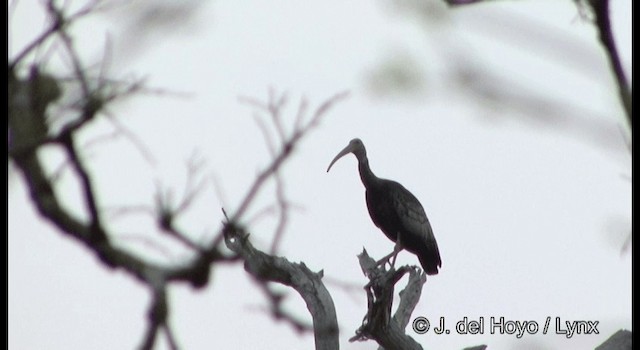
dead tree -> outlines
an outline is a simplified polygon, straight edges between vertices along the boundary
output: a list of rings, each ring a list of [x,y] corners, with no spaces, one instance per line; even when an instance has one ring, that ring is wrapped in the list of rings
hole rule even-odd
[[[245,97],[241,101],[251,106],[260,114],[266,115],[277,136],[268,131],[263,121],[259,121],[271,159],[248,187],[237,208],[225,214],[225,219],[214,238],[204,244],[193,242],[175,223],[178,216],[188,209],[199,188],[197,184],[188,189],[179,203],[174,203],[160,188],[153,206],[157,229],[190,248],[193,254],[189,260],[171,264],[156,264],[117,246],[113,241],[114,233],[108,227],[96,189],[94,174],[90,174],[78,135],[89,123],[104,116],[103,111],[112,102],[146,89],[140,81],[121,82],[91,75],[79,56],[68,28],[71,24],[99,9],[101,2],[94,2],[72,13],[48,0],[46,6],[51,25],[8,62],[8,157],[27,187],[30,198],[40,216],[60,232],[86,248],[105,268],[121,270],[147,287],[151,296],[146,330],[140,343],[140,349],[153,349],[159,334],[164,334],[171,348],[177,349],[179,341],[167,321],[171,315],[171,307],[167,298],[167,290],[171,285],[186,284],[198,289],[209,287],[211,272],[216,264],[242,262],[246,270],[255,280],[271,306],[270,311],[275,318],[286,320],[297,331],[314,333],[316,349],[339,349],[338,321],[332,298],[323,281],[323,271],[314,272],[302,262],[294,263],[275,254],[287,219],[287,201],[282,189],[280,171],[302,141],[334,105],[346,97],[347,93],[340,93],[328,99],[308,115],[308,101],[301,100],[291,131],[286,129],[281,108],[288,102],[287,97],[272,92],[266,102]],[[420,345],[404,332],[412,313],[419,300],[427,278],[419,269],[407,266],[389,270],[377,265],[364,251],[359,257],[362,270],[369,281],[365,286],[368,308],[362,324],[351,341],[374,340],[385,349],[421,349]],[[280,216],[270,253],[266,253],[254,247],[248,229],[242,223],[249,208],[258,194],[271,179],[275,184],[274,202]],[[62,205],[54,180],[47,173],[38,152],[46,148],[58,148],[65,155],[66,163],[80,189],[84,206],[81,213],[74,213]],[[58,42],[57,48],[71,59],[71,78],[63,79],[43,68],[44,64],[28,63],[26,59],[38,48],[52,41]],[[311,325],[302,322],[281,308],[283,296],[272,289],[269,283],[276,283],[293,288],[304,300],[313,320]],[[73,117],[59,129],[51,130],[49,109],[69,87],[79,91],[78,97],[66,107]],[[391,317],[395,285],[408,273],[408,282],[400,297],[398,311]],[[606,10],[606,2],[591,1],[595,11]],[[604,28],[607,23],[599,17],[597,23]],[[621,84],[621,96],[625,102],[626,92]],[[616,64],[616,57],[612,55],[612,64]],[[603,42],[609,39],[603,34]]]

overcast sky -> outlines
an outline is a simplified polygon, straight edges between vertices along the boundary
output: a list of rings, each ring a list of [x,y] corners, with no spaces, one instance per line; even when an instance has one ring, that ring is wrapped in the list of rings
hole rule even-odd
[[[290,94],[287,119],[292,123],[301,97],[316,106],[335,93],[348,90],[351,96],[334,107],[286,164],[283,172],[287,196],[295,203],[279,252],[291,261],[304,261],[311,270],[323,269],[337,309],[342,349],[372,349],[375,343],[348,343],[366,312],[365,291],[341,287],[335,280],[358,287],[366,283],[355,258],[364,246],[374,258],[388,254],[394,246],[369,220],[354,156],[344,157],[326,174],[328,163],[354,136],[363,139],[375,175],[400,182],[420,199],[431,221],[443,260],[441,274],[429,277],[413,317],[424,316],[437,323],[441,316],[452,330],[458,320],[505,316],[506,320],[535,321],[542,327],[546,319],[598,321],[598,334],[567,336],[555,334],[513,335],[481,334],[418,335],[408,328],[406,332],[428,349],[454,349],[485,343],[492,349],[540,349],[593,348],[621,328],[631,329],[631,249],[621,249],[631,230],[631,155],[625,143],[626,127],[613,78],[593,25],[580,17],[573,1],[489,1],[485,4],[451,9],[429,0],[419,13],[414,1],[309,1],[192,1],[192,7],[146,16],[142,0],[80,21],[71,30],[87,65],[108,58],[108,73],[114,78],[146,77],[148,86],[169,92],[136,97],[110,107],[109,113],[138,137],[152,155],[151,161],[124,137],[92,144],[91,140],[114,132],[111,124],[103,121],[92,124],[81,136],[90,145],[84,151],[104,209],[152,205],[157,183],[173,188],[178,196],[187,181],[186,161],[194,156],[202,162],[206,188],[178,224],[203,243],[215,235],[222,219],[221,207],[235,209],[259,169],[269,163],[269,156],[251,108],[238,102],[240,95],[266,100],[269,88]],[[131,349],[142,341],[149,298],[148,290],[128,275],[106,269],[80,244],[67,238],[39,218],[29,200],[21,177],[10,168],[8,181],[9,349]],[[266,310],[268,305],[240,264],[214,267],[211,285],[198,293],[183,285],[170,287],[170,322],[183,349],[313,349],[313,335],[298,335],[287,323],[274,321]],[[110,217],[115,243],[158,261],[181,262],[190,252],[157,234],[152,218],[143,211]],[[9,58],[45,28],[39,1],[10,2]],[[611,1],[614,32],[627,73],[631,75],[631,0],[615,0]],[[249,223],[253,243],[268,250],[277,217],[266,216]],[[81,212],[77,186],[65,171],[57,188],[66,206]],[[296,292],[287,291],[287,309],[302,318],[311,320]],[[254,215],[274,200],[272,188],[267,188],[250,209]],[[64,59],[53,54],[46,67],[55,71],[69,71]],[[60,155],[53,149],[42,153],[53,171],[61,164]],[[418,264],[416,257],[404,251],[398,258],[400,264]]]

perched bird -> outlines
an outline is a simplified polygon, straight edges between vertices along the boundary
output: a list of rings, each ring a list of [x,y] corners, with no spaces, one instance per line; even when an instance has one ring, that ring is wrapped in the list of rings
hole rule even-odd
[[[375,225],[382,230],[385,235],[396,244],[392,253],[381,259],[380,263],[386,262],[389,258],[393,257],[392,267],[398,253],[404,248],[417,256],[425,272],[429,275],[438,274],[438,269],[441,265],[441,259],[437,244],[431,226],[424,210],[418,199],[403,186],[397,182],[376,177],[370,169],[365,147],[361,140],[357,138],[350,141],[348,145],[332,160],[326,172],[328,172],[336,161],[349,153],[353,153],[357,159],[360,177],[366,190],[366,203],[371,218]]]

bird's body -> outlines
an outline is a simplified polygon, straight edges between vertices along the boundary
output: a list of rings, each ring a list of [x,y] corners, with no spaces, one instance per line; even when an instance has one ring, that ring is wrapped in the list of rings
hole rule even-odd
[[[413,194],[400,184],[394,181],[379,178],[374,175],[370,168],[363,143],[358,139],[353,139],[348,146],[336,156],[330,165],[328,171],[337,160],[348,153],[353,153],[358,160],[359,173],[366,190],[365,196],[368,210],[373,222],[393,242],[417,256],[425,272],[430,275],[437,274],[441,263],[441,259],[436,241],[430,224],[422,205]]]

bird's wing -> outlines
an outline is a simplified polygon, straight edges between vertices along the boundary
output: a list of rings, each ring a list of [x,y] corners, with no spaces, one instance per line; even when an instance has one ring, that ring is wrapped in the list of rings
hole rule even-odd
[[[397,184],[397,191],[390,191],[393,196],[392,201],[402,225],[407,231],[429,238],[433,236],[432,229],[424,209],[421,204],[415,196],[400,184]]]
[[[437,266],[441,266],[441,260],[436,240],[427,216],[421,204],[415,196],[400,184],[397,185],[398,190],[388,192],[393,194],[392,201],[397,213],[400,222],[404,230],[399,232],[402,245],[408,250],[418,255],[422,263],[422,258],[430,260],[433,267]]]

